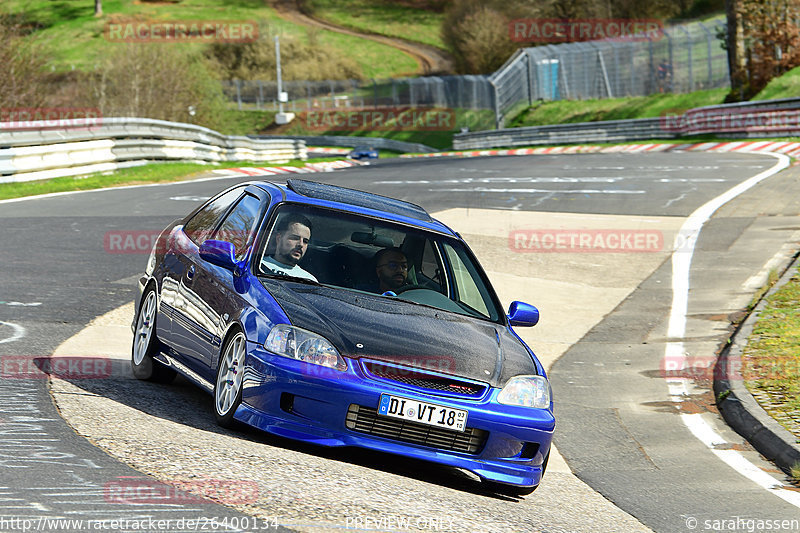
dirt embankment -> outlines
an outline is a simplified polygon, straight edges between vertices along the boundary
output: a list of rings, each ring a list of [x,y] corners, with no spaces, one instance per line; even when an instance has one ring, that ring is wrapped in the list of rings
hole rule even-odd
[[[273,0],[269,3],[274,7],[281,18],[296,24],[315,27],[372,40],[398,49],[412,56],[417,62],[419,66],[418,72],[411,74],[424,75],[445,75],[453,73],[453,61],[449,54],[435,47],[395,37],[391,37],[373,33],[366,33],[328,22],[307,14],[300,10],[295,0]]]

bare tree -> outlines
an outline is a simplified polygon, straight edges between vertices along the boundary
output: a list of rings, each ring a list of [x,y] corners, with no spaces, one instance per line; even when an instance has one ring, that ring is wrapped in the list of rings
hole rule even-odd
[[[766,86],[770,80],[795,67],[800,65],[800,4],[795,0],[727,0],[733,5],[728,13],[729,17],[728,28],[728,52],[732,90],[728,100],[744,100],[752,98]]]
[[[742,9],[741,5],[744,0],[726,0],[726,10],[727,28],[726,45],[729,67],[729,75],[731,87],[731,91],[725,101],[740,101],[745,99],[746,74],[745,67],[745,59],[744,34],[741,13]]]

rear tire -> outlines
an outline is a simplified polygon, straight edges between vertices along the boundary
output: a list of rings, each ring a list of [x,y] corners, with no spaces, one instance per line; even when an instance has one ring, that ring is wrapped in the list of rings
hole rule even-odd
[[[242,331],[238,331],[226,341],[221,354],[214,391],[214,404],[217,423],[222,427],[229,428],[235,426],[234,414],[242,400],[242,382],[246,350],[246,339]]]
[[[176,377],[176,372],[153,359],[158,350],[158,341],[156,335],[157,296],[154,288],[150,287],[143,296],[136,322],[132,347],[131,365],[134,376],[138,379],[164,383],[170,383]]]

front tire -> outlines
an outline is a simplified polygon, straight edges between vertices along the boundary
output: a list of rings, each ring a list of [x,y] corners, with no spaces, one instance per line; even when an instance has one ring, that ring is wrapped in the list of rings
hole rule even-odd
[[[137,379],[153,381],[161,383],[170,383],[175,377],[177,372],[152,359],[158,350],[158,342],[156,334],[157,297],[155,288],[150,287],[145,293],[140,306],[135,328],[132,348],[131,365],[133,374]]]
[[[214,404],[217,423],[223,427],[229,428],[235,425],[234,414],[242,400],[242,382],[246,350],[246,338],[242,332],[238,331],[228,339],[224,346],[218,367],[217,376],[214,392]]]

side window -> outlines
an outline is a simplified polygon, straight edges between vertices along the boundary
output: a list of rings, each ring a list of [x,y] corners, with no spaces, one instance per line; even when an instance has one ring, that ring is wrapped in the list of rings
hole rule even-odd
[[[183,230],[193,242],[199,246],[204,241],[210,237],[222,216],[238,197],[242,194],[243,188],[239,187],[226,193],[209,203],[194,215],[185,225]]]
[[[260,202],[256,197],[247,193],[238,203],[225,219],[219,229],[214,236],[215,239],[229,242],[235,246],[235,257],[237,261],[241,261],[247,249],[247,245],[251,240],[259,212]]]
[[[465,262],[465,259],[461,257],[462,250],[457,250],[445,243],[444,247],[447,257],[451,265],[456,289],[456,300],[466,305],[485,316],[489,317],[490,315],[484,298],[488,298],[488,294],[484,294],[485,288],[482,283],[479,286],[475,279],[477,275],[472,268],[472,264]]]

